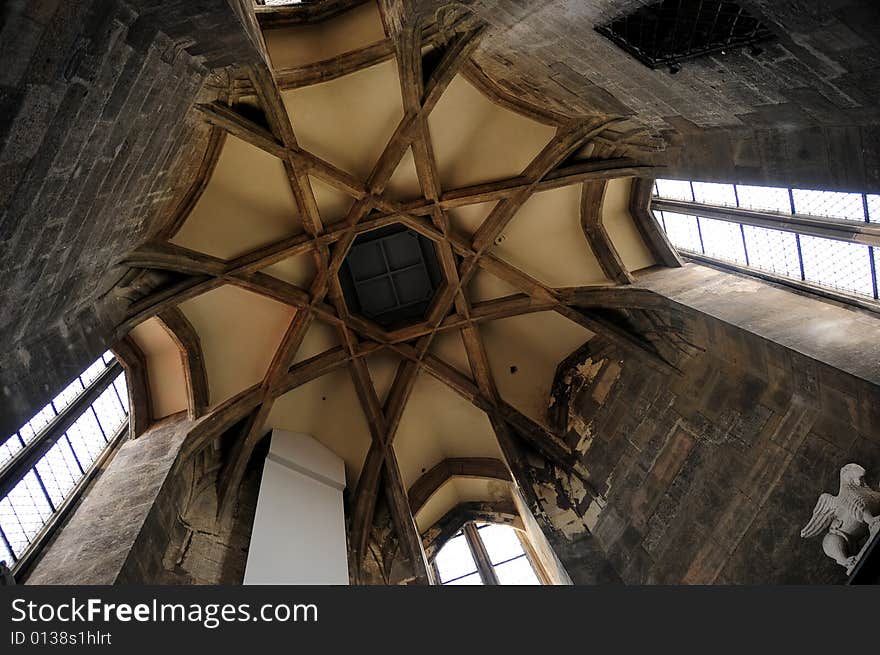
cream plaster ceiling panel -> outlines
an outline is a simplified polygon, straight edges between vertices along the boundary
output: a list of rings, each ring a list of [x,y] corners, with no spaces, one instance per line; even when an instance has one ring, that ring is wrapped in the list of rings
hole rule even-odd
[[[481,324],[479,329],[483,337],[491,369],[500,394],[504,400],[534,420],[545,424],[546,411],[551,389],[557,366],[561,361],[591,338],[593,333],[554,312],[546,311],[501,319]]]
[[[369,427],[361,407],[347,367],[332,372],[288,392],[276,400],[267,420],[267,428],[277,428],[310,434],[345,461],[347,487],[353,491],[371,442]]]
[[[632,178],[619,178],[609,180],[606,186],[603,208],[603,223],[612,242],[628,270],[635,271],[646,267],[653,266],[656,262],[649,249],[645,244],[634,222],[629,210],[629,203],[631,194]]]
[[[379,11],[375,2],[368,2],[337,16],[331,20],[264,31],[264,38],[274,68],[288,68],[330,59],[340,54],[383,40],[385,36]]]
[[[293,308],[273,300],[231,285],[226,285],[182,303],[180,307],[199,335],[207,373],[211,404],[215,405],[262,380],[281,340],[295,312]]]
[[[515,215],[500,237],[500,244],[491,248],[492,253],[547,285],[553,287],[580,286],[605,282],[606,278],[582,230],[580,218],[581,185],[575,185],[534,194]]]
[[[497,202],[484,202],[451,209],[447,211],[452,227],[460,234],[472,236],[492,210],[497,204]]]
[[[313,176],[309,176],[313,192],[322,222],[327,227],[345,218],[354,202],[350,196]]]
[[[404,115],[395,61],[388,61],[324,83],[282,92],[284,103],[287,109],[300,146],[365,181]]]
[[[468,285],[468,297],[471,302],[481,302],[516,294],[522,291],[480,267],[475,273]]]
[[[428,119],[429,127],[442,186],[446,190],[520,175],[527,166],[555,134],[555,128],[538,123],[492,103],[460,75],[454,78]]]
[[[303,253],[283,260],[263,269],[264,272],[277,278],[295,285],[306,290],[314,278],[316,272],[314,258],[311,253]]]
[[[446,514],[450,510],[460,503],[511,500],[510,486],[508,482],[493,479],[453,476],[441,485],[415,516],[418,529],[423,533]]]
[[[429,348],[429,352],[467,376],[471,378],[471,371],[463,341],[459,330],[447,330],[442,332],[438,332],[433,339]]]
[[[173,339],[156,318],[152,318],[136,326],[130,334],[144,355],[146,360],[153,418],[158,419],[187,409],[187,393],[185,377],[180,351]]]
[[[287,176],[281,160],[235,137],[228,135],[214,170],[203,193],[181,228],[171,240],[175,244],[222,258],[233,258],[253,249],[291,235],[302,233],[302,226]]]
[[[312,320],[311,324],[294,358],[293,363],[297,363],[303,361],[337,346],[341,343],[338,332],[336,328],[320,320]]]
[[[426,373],[420,372],[400,422],[394,445],[405,487],[409,488],[420,475],[447,457],[491,457],[503,459],[490,423],[485,413],[457,394],[443,383]]]
[[[367,357],[367,366],[379,401],[384,404],[394,380],[401,360],[400,356],[387,351],[380,351]]]
[[[397,201],[407,201],[422,197],[422,194],[412,149],[408,147],[400,163],[390,178],[386,187],[386,196]]]

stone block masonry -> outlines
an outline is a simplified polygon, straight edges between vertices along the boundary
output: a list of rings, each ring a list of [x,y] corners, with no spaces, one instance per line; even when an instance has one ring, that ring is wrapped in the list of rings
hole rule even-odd
[[[11,0],[0,9],[0,50],[4,64],[0,73],[0,308],[0,436],[15,430],[108,346],[124,306],[105,291],[115,282],[113,264],[147,235],[155,221],[182,195],[193,179],[193,161],[200,161],[205,145],[205,129],[187,113],[209,70],[235,63],[253,63],[260,59],[253,37],[241,23],[239,3],[169,0]]]
[[[647,369],[599,337],[590,340],[558,375],[553,402],[566,404],[568,411],[560,426],[590,478],[595,495],[551,466],[536,474],[535,490],[555,532],[553,543],[573,579],[580,579],[584,559],[562,557],[588,538],[600,546],[593,563],[606,559],[624,582],[634,584],[780,584],[843,583],[843,570],[823,555],[820,542],[800,539],[799,532],[810,519],[817,494],[837,491],[839,468],[850,461],[865,463],[872,485],[880,473],[880,344],[878,321],[862,312],[815,300],[754,280],[691,264],[680,271],[659,271],[642,276],[637,283],[669,298],[668,321],[702,351],[677,363],[683,375],[664,375]]]

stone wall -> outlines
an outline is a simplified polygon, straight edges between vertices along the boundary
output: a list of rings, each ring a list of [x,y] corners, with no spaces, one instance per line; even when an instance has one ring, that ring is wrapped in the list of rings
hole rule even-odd
[[[684,145],[674,148],[669,152],[653,156],[655,161],[667,164],[662,177],[711,181],[876,193],[880,191],[880,124],[833,126],[797,125],[772,126],[758,122],[749,127],[701,129],[678,121]]]
[[[221,452],[212,448],[205,450],[186,465],[178,468],[175,476],[176,492],[167,494],[161,501],[171,508],[173,522],[155,546],[160,550],[165,547],[161,572],[149,581],[160,584],[241,584],[244,576],[265,457],[268,450],[269,440],[265,439],[257,447],[248,465],[235,502],[230,510],[218,516],[217,475],[220,469]]]
[[[851,461],[866,466],[873,486],[880,475],[880,321],[864,314],[791,293],[754,280],[691,265],[680,271],[662,271],[639,282],[672,298],[667,316],[678,332],[704,351],[678,361],[682,373],[665,375],[646,368],[599,336],[591,340],[559,369],[552,402],[567,408],[559,425],[589,476],[587,484],[551,466],[535,467],[534,489],[550,522],[557,551],[576,582],[582,562],[565,555],[578,553],[578,543],[590,539],[601,548],[594,561],[607,560],[625,583],[842,583],[845,572],[822,553],[820,540],[805,541],[799,537],[820,492],[837,493],[839,467]],[[784,345],[771,340],[774,329],[788,339]],[[862,342],[847,339],[855,328],[863,334]],[[741,329],[733,321],[749,325],[758,335]],[[804,320],[801,311],[812,311],[812,322]],[[752,311],[739,311],[747,301]]]
[[[0,283],[0,399],[0,435],[14,430],[111,344],[113,329],[125,306],[105,293],[115,281],[113,263],[146,235],[152,225],[193,180],[192,160],[202,159],[204,127],[186,114],[209,68],[258,61],[259,53],[235,12],[242,9],[221,0],[11,0],[0,7],[0,52],[4,63],[0,73]]]

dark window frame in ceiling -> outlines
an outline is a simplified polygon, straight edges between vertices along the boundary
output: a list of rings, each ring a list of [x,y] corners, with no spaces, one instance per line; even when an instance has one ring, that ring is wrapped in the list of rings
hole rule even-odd
[[[394,224],[359,236],[352,245],[340,270],[340,279],[345,300],[350,312],[358,314],[388,330],[395,329],[425,320],[427,311],[443,282],[442,274],[433,241],[400,224]]]

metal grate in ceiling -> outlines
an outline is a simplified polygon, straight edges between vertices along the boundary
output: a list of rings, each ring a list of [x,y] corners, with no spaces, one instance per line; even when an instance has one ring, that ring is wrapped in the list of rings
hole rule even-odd
[[[773,37],[768,27],[738,3],[718,0],[665,0],[642,6],[595,29],[651,68],[670,67],[673,72],[677,72],[679,62],[700,56],[733,48],[755,44]]]

